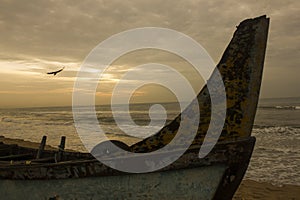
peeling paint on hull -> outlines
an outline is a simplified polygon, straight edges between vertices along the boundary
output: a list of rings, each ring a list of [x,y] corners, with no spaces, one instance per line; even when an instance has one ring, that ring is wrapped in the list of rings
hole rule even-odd
[[[225,122],[219,141],[226,141],[244,137],[250,137],[256,112],[261,83],[267,40],[269,23],[269,19],[264,16],[251,19],[243,20],[237,28],[231,41],[225,51],[217,67],[222,77],[226,92],[226,98],[227,108]],[[132,151],[137,152],[150,152],[161,148],[170,142],[176,134],[181,121],[181,113],[169,124],[152,136],[145,139],[131,146]],[[209,92],[208,87],[204,86],[197,97],[201,114],[197,134],[192,144],[200,145],[203,141],[211,121],[211,98]],[[218,84],[215,78],[215,73],[213,73],[208,82],[212,82],[215,86],[218,91]],[[189,110],[194,110],[188,107]]]
[[[25,181],[19,180],[0,180],[0,196],[5,197],[8,199],[30,199],[34,200],[47,199],[56,195],[59,195],[60,199],[170,199],[171,196],[174,199],[212,199],[215,193],[225,171],[226,167],[221,165],[217,166],[208,166],[204,167],[153,173],[116,176],[106,176],[102,177],[73,179],[47,180],[29,180]]]
[[[208,199],[231,199],[241,181],[246,170],[252,153],[255,142],[255,138],[252,137],[247,139],[233,142],[220,143],[204,158],[200,159],[198,156],[198,147],[193,147],[176,161],[170,165],[156,172],[140,174],[130,174],[118,171],[108,167],[93,158],[88,154],[79,154],[76,152],[68,152],[69,157],[79,156],[77,160],[73,160],[56,163],[33,163],[24,165],[19,163],[6,164],[0,163],[0,196],[10,199],[23,199],[25,195],[27,199],[41,199],[39,195],[47,199],[49,195],[66,195],[66,199],[70,199],[73,194],[82,199],[88,199],[96,193],[95,199],[111,199],[105,196],[114,194],[113,199],[130,199],[134,198],[139,199],[157,199],[158,194],[160,199],[170,197],[180,199]],[[149,195],[144,198],[139,194]],[[47,154],[55,153],[48,150]],[[153,187],[160,187],[152,190]],[[24,150],[24,146],[19,148]]]

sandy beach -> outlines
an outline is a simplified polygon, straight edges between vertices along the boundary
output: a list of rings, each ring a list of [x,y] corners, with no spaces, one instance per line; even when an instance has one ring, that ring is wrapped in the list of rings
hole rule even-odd
[[[243,180],[233,199],[238,200],[255,200],[259,199],[264,200],[299,200],[300,198],[300,186],[292,185],[275,186],[269,183],[263,182],[258,182],[251,180]]]
[[[236,200],[255,200],[259,199],[264,200],[300,200],[300,186],[294,185],[290,185],[276,186],[266,182],[259,182],[252,180],[246,179],[248,180],[243,180],[233,199]],[[6,138],[2,136],[0,136],[0,142],[2,142],[8,144],[17,144],[21,146],[24,146],[34,148],[38,148],[39,144],[37,143],[27,141],[20,139],[14,139]],[[48,145],[45,147],[48,149],[55,149],[55,148]]]

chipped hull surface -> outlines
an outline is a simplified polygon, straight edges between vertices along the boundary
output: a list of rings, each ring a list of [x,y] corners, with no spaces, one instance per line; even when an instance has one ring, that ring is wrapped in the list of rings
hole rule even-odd
[[[0,195],[6,199],[48,199],[58,194],[59,199],[168,199],[172,196],[172,199],[212,199],[214,195],[226,169],[225,165],[216,165],[214,166],[203,166],[203,167],[152,173],[130,175],[112,176],[97,177],[74,179],[46,180],[0,180]]]
[[[220,143],[204,158],[199,158],[198,153],[199,147],[193,147],[175,162],[159,171],[151,173],[135,174],[129,174],[115,170],[106,166],[94,159],[74,160],[57,163],[42,163],[20,164],[16,163],[8,164],[0,164],[0,196],[6,199],[48,199],[57,195],[62,199],[167,199],[206,199],[227,200],[231,199],[242,179],[248,165],[255,142],[255,138],[251,137],[249,139],[232,142]],[[71,156],[71,151],[67,156]],[[145,163],[152,164],[150,161]]]

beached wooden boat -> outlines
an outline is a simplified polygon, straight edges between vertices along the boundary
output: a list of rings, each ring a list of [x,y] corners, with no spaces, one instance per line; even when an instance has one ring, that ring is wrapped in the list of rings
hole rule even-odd
[[[265,15],[257,18],[243,21],[238,27],[230,43],[217,67],[222,76],[226,91],[227,105],[226,119],[221,136],[211,152],[203,158],[199,158],[199,150],[209,126],[211,114],[211,102],[208,89],[204,87],[197,97],[201,113],[197,134],[191,146],[180,158],[170,165],[154,172],[134,174],[119,171],[106,166],[87,153],[72,152],[64,151],[64,137],[58,150],[44,150],[45,138],[41,142],[40,149],[27,148],[16,145],[0,144],[0,196],[6,199],[59,199],[83,199],[225,199],[231,199],[239,185],[247,169],[256,139],[251,137],[251,133],[257,106],[262,76],[262,72],[265,54],[269,20]],[[139,153],[152,152],[168,144],[176,134],[181,119],[180,115],[156,134],[129,147],[120,142],[114,141],[114,143],[126,150]],[[114,159],[125,160],[135,159],[128,157],[117,157]],[[151,164],[150,157],[146,164]]]

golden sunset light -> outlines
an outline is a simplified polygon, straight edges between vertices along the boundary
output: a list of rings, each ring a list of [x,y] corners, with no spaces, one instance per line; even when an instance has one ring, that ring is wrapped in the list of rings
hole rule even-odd
[[[30,3],[17,1],[2,1],[0,9],[0,29],[1,33],[0,42],[0,91],[1,95],[0,107],[21,107],[71,105],[72,88],[78,71],[84,59],[95,46],[112,35],[129,29],[141,27],[162,27],[176,30],[188,35],[204,46],[216,63],[224,50],[225,44],[229,41],[232,29],[240,20],[246,17],[260,15],[266,13],[272,18],[262,90],[262,97],[291,97],[300,95],[298,80],[299,46],[297,42],[299,38],[299,19],[297,1],[276,1],[268,3],[264,1],[242,1],[238,3],[231,1],[218,1],[210,2],[189,0],[191,1],[181,1],[175,4],[171,1],[158,2],[134,1],[91,1],[87,2],[75,1],[34,1]],[[158,61],[170,64],[175,63],[173,57],[153,53],[141,55],[136,52],[136,56],[130,56],[117,64],[121,67],[126,66],[133,67],[137,64]],[[110,71],[114,76],[104,78],[116,83],[122,72],[116,71],[111,66]],[[54,77],[45,74],[59,68],[66,66],[63,72]],[[107,103],[110,101],[104,95],[101,103]],[[113,86],[106,83],[107,92]],[[198,92],[202,86],[194,86]],[[171,4],[174,9],[167,9]],[[145,96],[144,101],[148,102]],[[101,98],[98,93],[97,98]]]
[[[300,111],[300,1],[294,0],[28,0],[0,0],[0,199],[48,200],[79,199],[188,200],[192,199],[215,200],[273,200],[300,199]]]

